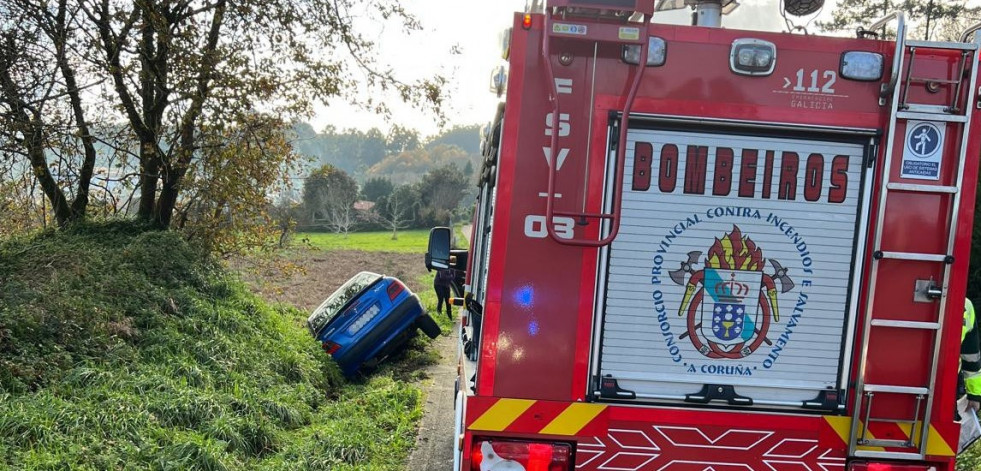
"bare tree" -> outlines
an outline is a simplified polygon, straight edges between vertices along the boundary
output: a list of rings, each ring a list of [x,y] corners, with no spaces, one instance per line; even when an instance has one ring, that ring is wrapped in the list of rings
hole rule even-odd
[[[325,226],[336,232],[346,232],[357,223],[357,217],[353,206],[359,192],[356,182],[344,171],[330,165],[325,165],[314,170],[304,181],[302,201],[308,224]]]
[[[325,216],[324,224],[332,231],[339,234],[343,234],[346,238],[351,230],[356,227],[359,222],[358,214],[352,205],[332,205],[327,208]]]
[[[8,0],[0,11],[0,20],[4,25],[0,35],[0,137],[3,152],[22,157],[27,161],[45,196],[50,202],[56,222],[62,227],[84,218],[89,202],[89,191],[96,159],[95,140],[85,113],[82,96],[83,87],[76,77],[81,58],[72,51],[82,47],[79,19],[81,13],[77,3],[64,0],[42,2],[23,0]]]
[[[410,227],[415,218],[415,214],[419,205],[418,194],[410,185],[402,185],[394,190],[390,195],[382,198],[370,214],[370,218],[375,222],[387,228],[392,230],[391,240],[398,240],[398,231]]]
[[[296,192],[292,187],[286,186],[273,200],[269,211],[279,231],[278,242],[278,248],[284,248],[290,240],[298,221],[298,214],[300,206]]]

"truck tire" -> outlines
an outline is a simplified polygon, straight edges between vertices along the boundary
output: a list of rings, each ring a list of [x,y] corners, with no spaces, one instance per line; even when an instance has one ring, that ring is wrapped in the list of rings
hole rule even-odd
[[[417,319],[416,324],[426,335],[432,339],[437,338],[441,334],[441,330],[438,324],[427,314],[423,314]]]

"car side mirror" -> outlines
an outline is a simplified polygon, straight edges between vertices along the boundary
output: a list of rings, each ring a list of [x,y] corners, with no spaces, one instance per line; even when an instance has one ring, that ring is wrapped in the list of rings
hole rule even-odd
[[[450,240],[451,236],[450,228],[444,227],[435,227],[431,229],[429,237],[428,250],[426,254],[426,265],[427,269],[431,270],[435,268],[450,268],[451,246]]]

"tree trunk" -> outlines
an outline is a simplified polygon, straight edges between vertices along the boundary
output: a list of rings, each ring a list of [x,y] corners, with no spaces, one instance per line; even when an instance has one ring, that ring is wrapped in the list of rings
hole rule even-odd
[[[51,203],[55,218],[60,227],[65,227],[76,219],[64,194],[51,173],[44,154],[43,131],[40,124],[35,121],[31,124],[31,133],[25,138],[23,143],[27,150],[34,174],[47,198]]]
[[[216,4],[207,42],[204,48],[203,58],[198,72],[196,92],[178,127],[179,136],[172,157],[162,165],[162,187],[153,215],[153,223],[162,228],[169,228],[179,195],[181,183],[187,172],[196,148],[195,133],[198,120],[202,113],[204,103],[208,96],[209,88],[213,72],[213,64],[217,62],[215,55],[226,8],[226,0],[218,0]]]
[[[165,169],[163,175],[160,195],[153,213],[153,224],[161,228],[169,228],[179,195],[180,182],[183,178],[185,172],[177,170],[169,170]]]
[[[155,219],[154,214],[156,204],[157,188],[159,178],[160,162],[160,157],[157,153],[155,144],[146,142],[141,143],[140,160],[140,199],[138,213],[138,218],[147,221],[151,221]]]

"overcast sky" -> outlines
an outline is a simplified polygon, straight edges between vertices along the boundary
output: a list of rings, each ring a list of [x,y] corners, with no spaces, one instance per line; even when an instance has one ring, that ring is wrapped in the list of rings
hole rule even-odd
[[[394,28],[379,34],[379,61],[389,65],[407,79],[439,73],[449,78],[448,95],[451,99],[447,106],[448,127],[455,125],[482,124],[491,119],[498,99],[488,89],[490,75],[500,56],[499,34],[511,24],[512,14],[524,8],[525,0],[403,0],[403,6],[418,17],[425,29],[407,38]],[[785,23],[779,13],[780,0],[741,0],[741,5],[730,15],[724,18],[723,25],[734,28],[770,31],[786,30]],[[391,125],[373,113],[340,104],[334,104],[328,107],[320,107],[311,124],[318,131],[330,123],[342,130],[352,127],[365,130],[376,126],[385,133]],[[431,136],[440,132],[433,115],[396,104],[393,97],[393,123],[416,129],[424,136]],[[690,9],[655,13],[654,22],[685,24],[690,23]],[[821,18],[827,18],[836,0],[827,0]],[[453,54],[454,45],[459,53]],[[810,32],[817,31],[812,25]]]

